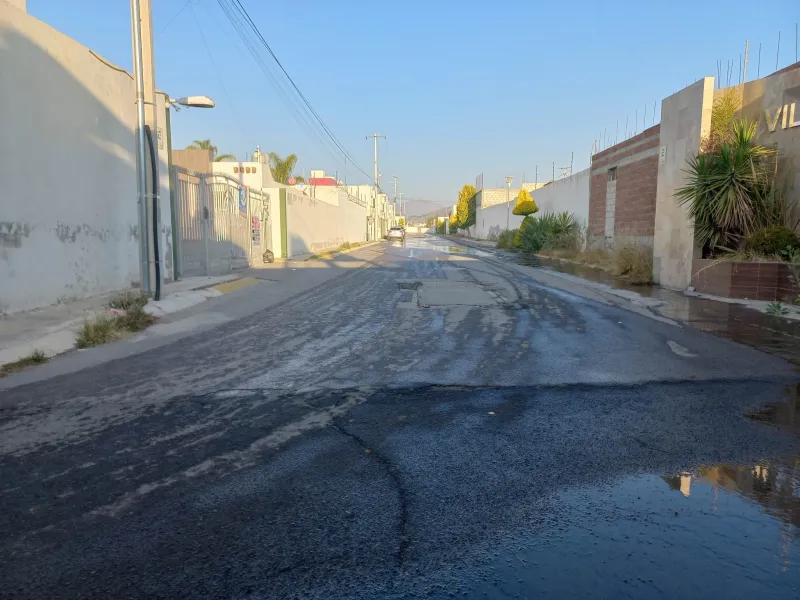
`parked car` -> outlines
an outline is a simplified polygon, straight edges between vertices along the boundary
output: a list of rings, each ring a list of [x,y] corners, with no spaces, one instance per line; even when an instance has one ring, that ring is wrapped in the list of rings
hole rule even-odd
[[[393,227],[389,229],[386,238],[388,241],[397,240],[403,241],[405,237],[405,232],[404,228],[400,227]]]

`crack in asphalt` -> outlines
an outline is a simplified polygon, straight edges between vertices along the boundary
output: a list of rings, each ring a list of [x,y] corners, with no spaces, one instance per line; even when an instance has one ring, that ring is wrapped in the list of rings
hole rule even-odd
[[[402,570],[406,560],[410,542],[407,531],[409,516],[407,492],[395,467],[382,453],[378,452],[361,437],[345,429],[334,421],[329,425],[333,429],[352,440],[367,453],[375,457],[384,468],[397,489],[398,499],[400,506],[399,522],[397,526],[399,543],[398,550],[396,554],[397,566]]]

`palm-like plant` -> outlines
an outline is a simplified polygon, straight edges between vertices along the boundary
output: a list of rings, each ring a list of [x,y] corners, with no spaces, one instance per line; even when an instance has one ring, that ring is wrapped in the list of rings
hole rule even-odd
[[[235,155],[228,153],[217,156],[218,148],[209,138],[204,140],[195,140],[186,148],[189,149],[210,150],[212,155],[212,159],[216,162],[236,160]]]
[[[295,154],[290,154],[285,158],[281,158],[276,152],[269,152],[270,167],[273,177],[276,182],[288,185],[289,179],[293,177],[298,182],[305,183],[305,179],[301,176],[294,176],[293,172],[298,159]]]
[[[195,140],[186,148],[188,149],[211,150],[213,156],[217,155],[218,149],[212,142],[209,138],[204,140]]]
[[[675,193],[679,204],[688,205],[689,214],[694,220],[695,236],[698,243],[712,251],[734,249],[741,246],[745,239],[759,228],[782,223],[785,213],[783,197],[774,182],[777,150],[757,144],[756,124],[752,121],[738,120],[733,123],[730,137],[721,143],[711,152],[699,155],[690,159],[684,172],[687,176],[687,184]]]

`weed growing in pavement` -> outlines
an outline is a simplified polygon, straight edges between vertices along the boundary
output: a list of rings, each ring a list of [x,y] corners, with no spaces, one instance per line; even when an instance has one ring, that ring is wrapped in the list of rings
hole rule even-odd
[[[148,294],[143,292],[138,293],[130,291],[126,291],[118,294],[111,299],[108,304],[108,307],[114,309],[128,311],[137,308],[143,308],[148,302],[150,298]]]
[[[31,366],[48,362],[48,358],[42,350],[35,349],[31,354],[16,361],[0,366],[0,378],[25,369]]]
[[[783,306],[781,302],[770,302],[765,309],[766,314],[773,316],[781,316],[785,315],[789,312],[787,308]]]

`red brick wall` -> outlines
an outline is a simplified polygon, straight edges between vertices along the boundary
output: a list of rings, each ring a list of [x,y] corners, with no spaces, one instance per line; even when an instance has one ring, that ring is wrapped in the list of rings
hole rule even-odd
[[[589,239],[595,241],[603,239],[605,234],[605,211],[608,170],[617,166],[615,221],[614,225],[615,235],[643,237],[653,237],[654,228],[658,162],[657,149],[660,143],[660,125],[656,125],[639,134],[592,156],[592,176],[590,194],[589,219]]]
[[[615,234],[637,236],[653,236],[654,228],[658,166],[658,155],[643,158],[638,161],[618,167],[615,227]]]

